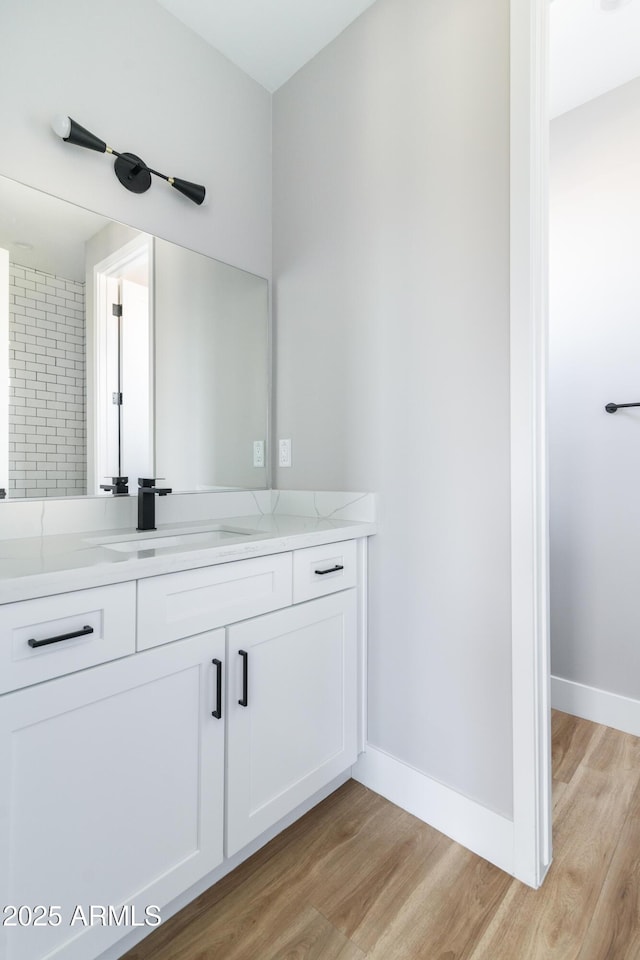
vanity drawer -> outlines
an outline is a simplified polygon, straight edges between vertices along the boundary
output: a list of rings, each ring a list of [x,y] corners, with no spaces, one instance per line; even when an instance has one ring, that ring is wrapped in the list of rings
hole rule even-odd
[[[0,605],[0,693],[24,687],[124,656],[135,652],[135,582],[126,583],[72,592],[49,597]]]
[[[144,579],[138,581],[138,649],[145,649],[259,615],[290,605],[292,601],[292,561],[291,552],[263,557],[230,562],[209,567]]]
[[[350,540],[293,551],[293,603],[302,602],[342,590],[355,587],[357,580],[357,564],[356,541]]]

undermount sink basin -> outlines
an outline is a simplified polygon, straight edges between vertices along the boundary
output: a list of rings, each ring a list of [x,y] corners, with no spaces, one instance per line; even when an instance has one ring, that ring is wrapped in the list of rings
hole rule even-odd
[[[204,531],[179,533],[167,536],[155,533],[133,535],[124,539],[109,538],[93,539],[89,541],[94,545],[99,545],[111,550],[124,553],[133,553],[164,548],[185,549],[205,548],[233,540],[238,540],[248,536],[255,535],[257,531],[251,530],[242,530],[223,526]]]

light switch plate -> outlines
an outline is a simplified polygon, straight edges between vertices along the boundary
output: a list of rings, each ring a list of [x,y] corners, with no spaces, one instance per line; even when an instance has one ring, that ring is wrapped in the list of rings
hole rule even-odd
[[[284,467],[291,467],[291,439],[279,439],[279,466]]]
[[[264,444],[264,440],[255,440],[253,443],[253,466],[257,468],[261,468],[265,466]]]

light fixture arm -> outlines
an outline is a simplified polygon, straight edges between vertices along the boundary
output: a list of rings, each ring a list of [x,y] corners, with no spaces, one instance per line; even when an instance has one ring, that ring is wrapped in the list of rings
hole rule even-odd
[[[151,185],[151,175],[157,176],[169,183],[175,189],[200,206],[205,199],[206,191],[205,186],[165,175],[147,166],[141,158],[131,153],[120,153],[69,117],[60,116],[53,119],[52,126],[53,131],[66,142],[104,153],[109,153],[115,157],[114,170],[119,180],[126,189],[136,193],[146,192]]]

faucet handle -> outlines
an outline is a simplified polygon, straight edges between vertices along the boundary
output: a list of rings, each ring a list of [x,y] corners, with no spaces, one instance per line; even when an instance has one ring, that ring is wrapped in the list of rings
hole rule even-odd
[[[128,495],[128,476],[114,476],[106,479],[111,479],[112,483],[100,485],[100,489],[110,491],[115,495]]]
[[[161,480],[165,478],[138,478],[139,490],[152,492],[162,496],[172,493],[172,488],[160,488],[155,486],[157,480]]]

